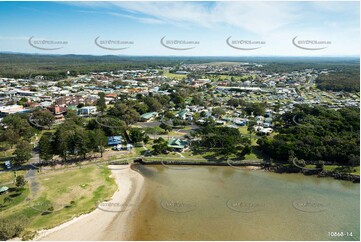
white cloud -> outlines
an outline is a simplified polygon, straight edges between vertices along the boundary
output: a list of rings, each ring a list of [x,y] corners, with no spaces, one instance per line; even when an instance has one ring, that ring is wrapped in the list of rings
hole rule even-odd
[[[257,34],[266,34],[290,23],[298,18],[297,10],[292,4],[281,2],[215,2],[211,4],[207,3],[193,2],[113,2],[112,5],[134,14],[142,14],[163,20],[165,22],[185,27],[194,25],[202,27],[211,28],[215,26],[230,25]]]

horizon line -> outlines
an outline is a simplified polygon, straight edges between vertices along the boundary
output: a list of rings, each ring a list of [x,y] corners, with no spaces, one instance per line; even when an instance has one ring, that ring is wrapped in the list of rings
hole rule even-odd
[[[122,57],[174,57],[197,58],[201,57],[208,58],[263,58],[267,57],[267,58],[271,57],[292,58],[356,58],[360,59],[360,55],[327,55],[319,56],[315,55],[311,56],[306,56],[308,55],[303,56],[297,55],[299,56],[277,55],[264,55],[244,56],[240,56],[220,55],[216,56],[208,55],[136,55],[106,54],[100,55],[102,54],[75,54],[67,53],[69,54],[41,53],[36,53],[18,52],[4,51],[0,51],[0,54],[5,54],[22,55],[20,54],[29,55],[36,55],[59,56],[67,56],[71,55],[82,56],[107,57],[105,56]]]

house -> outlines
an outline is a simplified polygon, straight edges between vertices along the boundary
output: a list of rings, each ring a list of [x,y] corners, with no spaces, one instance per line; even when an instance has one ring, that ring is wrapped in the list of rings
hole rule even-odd
[[[259,134],[264,135],[270,135],[273,131],[273,129],[271,128],[261,128],[258,132]]]
[[[168,141],[168,147],[174,149],[176,151],[181,152],[186,148],[188,147],[188,141],[177,138],[173,138]]]
[[[123,139],[122,136],[109,136],[108,139],[108,146],[116,146],[122,143]]]
[[[226,123],[226,122],[221,120],[217,120],[216,123],[218,125],[225,125]]]
[[[52,112],[53,113],[54,113],[56,119],[61,119],[65,116],[63,115],[68,111],[68,107],[64,106],[53,105],[49,107],[48,106],[48,110]]]
[[[234,120],[233,123],[239,126],[246,126],[247,125],[247,121],[243,120]]]
[[[1,106],[0,109],[0,117],[4,117],[10,114],[21,113],[31,112],[30,111],[29,109],[24,109],[23,106],[19,105],[10,105],[8,106]]]
[[[141,121],[148,121],[153,118],[158,116],[158,113],[156,112],[147,112],[149,113],[145,113],[140,116]]]
[[[78,110],[78,115],[87,115],[96,114],[97,109],[96,106],[88,106],[80,108]]]
[[[46,108],[50,107],[53,103],[50,101],[44,101],[42,102],[38,105],[42,108]]]
[[[182,119],[183,120],[187,119],[186,118],[187,111],[186,110],[183,110],[179,111],[176,115],[176,117],[178,117]]]

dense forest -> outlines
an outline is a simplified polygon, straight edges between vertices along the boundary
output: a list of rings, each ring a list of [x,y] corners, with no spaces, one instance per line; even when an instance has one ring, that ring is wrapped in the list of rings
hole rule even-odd
[[[322,74],[317,78],[316,83],[318,88],[322,90],[342,91],[355,92],[359,92],[360,90],[360,79],[359,70],[355,69],[356,70],[352,70],[345,72],[337,72],[326,74]]]
[[[278,130],[278,134],[273,137],[264,137],[257,141],[261,149],[273,159],[287,161],[290,157],[294,157],[308,161],[322,161],[335,164],[359,166],[359,155],[360,151],[359,147],[360,137],[360,110],[357,108],[343,108],[336,111],[321,107],[311,107],[304,105],[300,105],[291,112],[287,113],[282,116],[283,126]]]
[[[172,58],[142,57],[103,56],[77,55],[41,55],[19,54],[0,54],[0,77],[26,78],[30,76],[43,75],[49,80],[57,80],[66,77],[66,74],[69,70],[71,75],[86,74],[92,72],[112,71],[122,69],[132,69],[155,68],[159,66],[170,66],[179,64],[179,60]]]
[[[267,73],[284,72],[289,72],[302,70],[307,69],[327,69],[337,71],[337,72],[342,71],[354,72],[359,71],[359,58],[333,58],[311,57],[295,57],[292,58],[277,59],[273,61],[269,62],[263,62],[267,63],[259,69]]]

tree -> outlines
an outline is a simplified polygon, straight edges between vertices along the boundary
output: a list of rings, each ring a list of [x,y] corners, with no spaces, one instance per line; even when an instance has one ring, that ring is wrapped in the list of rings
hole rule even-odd
[[[229,99],[227,103],[228,103],[229,106],[237,107],[241,105],[241,106],[244,105],[245,105],[245,103],[242,99],[232,98],[230,99]]]
[[[98,111],[103,112],[105,111],[106,107],[105,94],[104,92],[100,92],[99,94],[98,92],[99,99],[97,100],[97,104],[96,104]]]
[[[216,117],[218,118],[222,116],[223,115],[227,114],[226,113],[221,107],[217,107],[212,109],[212,114]]]
[[[70,153],[77,156],[78,155],[84,158],[85,159],[86,158],[86,154],[89,153],[90,149],[90,142],[89,137],[87,133],[84,128],[80,127],[76,127],[76,128],[72,133],[69,138],[68,142],[69,142],[68,146]]]
[[[200,105],[202,101],[202,99],[200,95],[194,95],[192,98],[192,104],[195,105]]]
[[[167,111],[164,113],[164,117],[168,119],[173,119],[175,117],[174,113],[170,112],[171,111]]]
[[[26,115],[22,114],[10,114],[3,118],[2,123],[5,128],[5,132],[3,137],[3,141],[7,141],[11,143],[16,142],[17,143],[20,138],[25,138],[23,139],[29,140],[34,134],[36,130],[32,127],[30,125],[28,121],[28,117]],[[13,140],[15,137],[16,141]]]
[[[28,99],[24,97],[23,97],[16,103],[19,105],[20,105],[24,106],[28,101]]]
[[[154,145],[152,146],[153,150],[154,153],[156,154],[167,153],[168,149],[168,142],[161,137],[159,138],[154,140]]]
[[[16,181],[15,183],[16,187],[21,188],[19,187],[23,187],[26,183],[26,181],[23,175],[20,175],[16,177]]]
[[[145,137],[145,132],[144,132],[141,130],[137,128],[132,128],[130,131],[130,138],[133,143],[137,143],[143,141]]]
[[[39,141],[39,155],[40,159],[42,159],[46,161],[50,161],[53,157],[55,152],[54,151],[54,144],[53,142],[54,138],[52,133],[51,132],[47,132],[43,134]]]
[[[0,240],[5,241],[20,235],[20,233],[24,230],[26,223],[27,225],[28,219],[24,216],[16,216],[18,217],[13,217],[6,219],[1,219],[0,222]]]
[[[173,100],[173,101],[176,106],[176,107],[181,108],[185,108],[185,102],[184,98],[179,95],[178,95],[174,97]]]
[[[200,113],[197,112],[193,114],[192,119],[193,117],[193,122],[197,122],[200,118]]]
[[[1,140],[9,143],[12,148],[13,146],[13,145],[17,144],[21,137],[19,133],[15,130],[11,128],[8,128],[2,132],[1,135]]]
[[[72,121],[67,121],[60,125],[55,133],[55,137],[54,142],[56,146],[55,152],[66,161],[69,155],[81,156],[85,158],[87,153],[90,151],[90,142],[88,134],[83,127],[78,125]]]
[[[85,122],[83,117],[78,116],[75,110],[68,110],[66,115],[65,116],[66,121],[71,121],[78,125],[83,126]]]
[[[245,109],[246,113],[249,115],[251,115],[253,112],[253,115],[258,116],[263,116],[265,113],[265,105],[263,105],[259,103],[247,103]]]
[[[53,123],[55,119],[54,115],[48,110],[36,110],[32,115],[30,119],[33,124],[37,127],[45,127],[50,128],[50,127]]]
[[[128,105],[120,102],[117,102],[112,109],[109,110],[109,115],[116,117],[117,117],[125,122],[127,125],[132,124],[138,121],[140,117],[139,113],[134,109],[132,105]]]
[[[340,165],[346,165],[359,164],[359,159],[360,149],[359,142],[360,138],[359,133],[359,108],[343,108],[335,110],[319,106],[312,107],[307,105],[296,105],[295,109],[282,115],[280,119],[280,125],[284,126],[278,130],[278,134],[271,137],[265,137],[257,141],[261,150],[270,157],[274,159],[286,161],[290,158],[290,154],[302,160],[317,162],[318,161],[325,161]],[[297,116],[297,123],[294,121]]]
[[[229,127],[218,127],[213,124],[208,124],[200,129],[195,131],[194,135],[199,136],[200,140],[199,145],[206,148],[211,149],[216,148],[219,153],[227,155],[231,154],[235,154],[239,151],[245,150],[241,153],[241,155],[245,155],[248,151],[250,149],[245,147],[252,145],[249,139],[242,136],[238,129]]]
[[[31,154],[33,146],[28,142],[24,140],[22,140],[16,145],[16,149],[14,152],[15,158],[15,162],[18,164],[24,163],[24,162],[29,160],[32,156],[32,154]]]
[[[138,104],[134,104],[136,105],[134,106],[137,112],[141,114],[143,114],[147,112],[149,111],[147,110],[149,110],[147,105],[143,103],[136,103]]]
[[[152,97],[147,97],[145,98],[144,99],[144,103],[148,106],[148,110],[154,112],[158,112],[162,107],[162,105],[156,98]]]
[[[101,156],[102,157],[103,157],[103,153],[107,144],[108,141],[103,130],[99,129],[97,129],[89,131],[88,136],[89,134],[89,141],[90,149],[96,152],[100,152]]]

